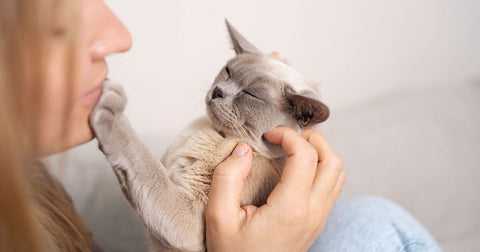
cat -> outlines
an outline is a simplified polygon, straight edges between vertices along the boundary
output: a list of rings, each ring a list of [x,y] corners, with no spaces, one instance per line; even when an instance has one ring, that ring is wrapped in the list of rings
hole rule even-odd
[[[288,126],[300,132],[303,128],[309,128],[326,120],[329,115],[329,109],[320,99],[317,84],[306,79],[293,68],[278,58],[263,53],[249,42],[232,26],[226,21],[227,27],[236,56],[225,65],[217,76],[206,96],[207,115],[196,120],[177,137],[160,160],[153,155],[139,139],[123,114],[127,99],[121,86],[111,81],[106,81],[103,85],[103,92],[90,117],[90,123],[102,150],[110,163],[125,196],[144,222],[149,232],[151,251],[205,251],[205,220],[204,213],[211,181],[215,167],[229,156],[236,145],[241,141],[251,146],[253,151],[252,169],[245,182],[241,200],[242,205],[251,204],[259,206],[265,203],[268,196],[278,182],[287,156],[279,146],[271,144],[263,138],[263,134],[277,126]]]

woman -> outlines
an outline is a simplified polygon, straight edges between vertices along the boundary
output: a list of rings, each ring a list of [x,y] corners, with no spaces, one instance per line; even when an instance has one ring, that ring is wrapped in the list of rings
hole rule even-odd
[[[101,84],[106,77],[108,70],[105,58],[111,54],[126,51],[132,46],[129,32],[101,0],[66,1],[50,0],[34,1],[0,0],[0,226],[0,251],[87,251],[97,249],[87,229],[73,207],[62,186],[34,159],[71,148],[89,141],[93,138],[88,122],[89,115],[101,93]],[[342,250],[351,248],[364,249],[371,245],[372,239],[365,239],[362,231],[355,233],[358,239],[341,239],[345,234],[346,225],[334,221],[350,215],[351,230],[364,226],[362,215],[370,215],[369,209],[382,209],[375,213],[382,221],[402,216],[411,226],[406,231],[417,230],[413,238],[420,240],[416,244],[432,246],[436,244],[419,224],[397,207],[380,199],[359,199],[355,201],[347,201],[333,212],[334,222],[330,221],[323,235],[317,238],[324,229],[327,217],[339,195],[345,179],[342,162],[319,131],[305,131],[300,135],[288,129],[279,128],[267,133],[269,141],[281,145],[290,155],[281,181],[270,197],[267,205],[257,208],[252,206],[240,207],[238,201],[243,179],[248,174],[251,158],[251,151],[246,145],[239,145],[229,158],[217,167],[214,175],[209,202],[206,213],[207,231],[207,245],[210,251],[262,250],[267,251],[290,251],[307,250],[316,238],[315,246],[321,249]],[[399,231],[399,235],[385,238],[383,242],[391,246],[382,248],[407,247],[412,237],[406,235],[404,240],[393,240],[404,233]],[[371,238],[390,227],[379,222],[372,230]],[[341,214],[343,210],[350,207],[349,215]],[[364,214],[356,209],[367,209]],[[386,212],[395,213],[387,216]]]

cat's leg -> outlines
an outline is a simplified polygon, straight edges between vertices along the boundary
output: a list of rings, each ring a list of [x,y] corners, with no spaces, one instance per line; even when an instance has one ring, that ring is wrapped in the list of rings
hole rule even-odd
[[[165,245],[186,250],[196,251],[204,249],[204,230],[203,205],[197,204],[183,191],[170,181],[165,168],[140,140],[123,114],[124,109],[127,101],[125,93],[120,85],[108,81],[104,83],[102,95],[92,113],[90,117],[90,123],[99,143],[100,148],[104,153],[109,161],[126,197],[145,223],[152,236]]]

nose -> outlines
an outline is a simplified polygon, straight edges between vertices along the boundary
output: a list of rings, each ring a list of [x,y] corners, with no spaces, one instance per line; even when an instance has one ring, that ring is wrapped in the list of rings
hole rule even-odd
[[[224,98],[224,95],[221,89],[217,86],[213,91],[212,95],[212,99],[223,98]]]
[[[91,35],[90,40],[90,53],[93,61],[99,60],[104,58],[111,54],[128,51],[132,45],[132,39],[128,30],[103,1],[98,1],[100,2],[89,10],[89,16],[95,16],[95,23],[91,18],[89,22],[89,31]]]

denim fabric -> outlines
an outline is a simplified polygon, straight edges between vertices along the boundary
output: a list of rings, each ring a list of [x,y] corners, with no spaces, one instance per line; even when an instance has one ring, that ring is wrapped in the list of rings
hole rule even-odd
[[[309,250],[311,252],[321,251],[334,252],[338,251],[345,252],[351,251],[386,252],[397,252],[426,251],[424,252],[442,251],[436,241],[422,225],[411,215],[402,208],[395,204],[382,198],[374,197],[357,197],[339,200],[332,210],[327,220],[325,228],[323,232],[316,240]]]

